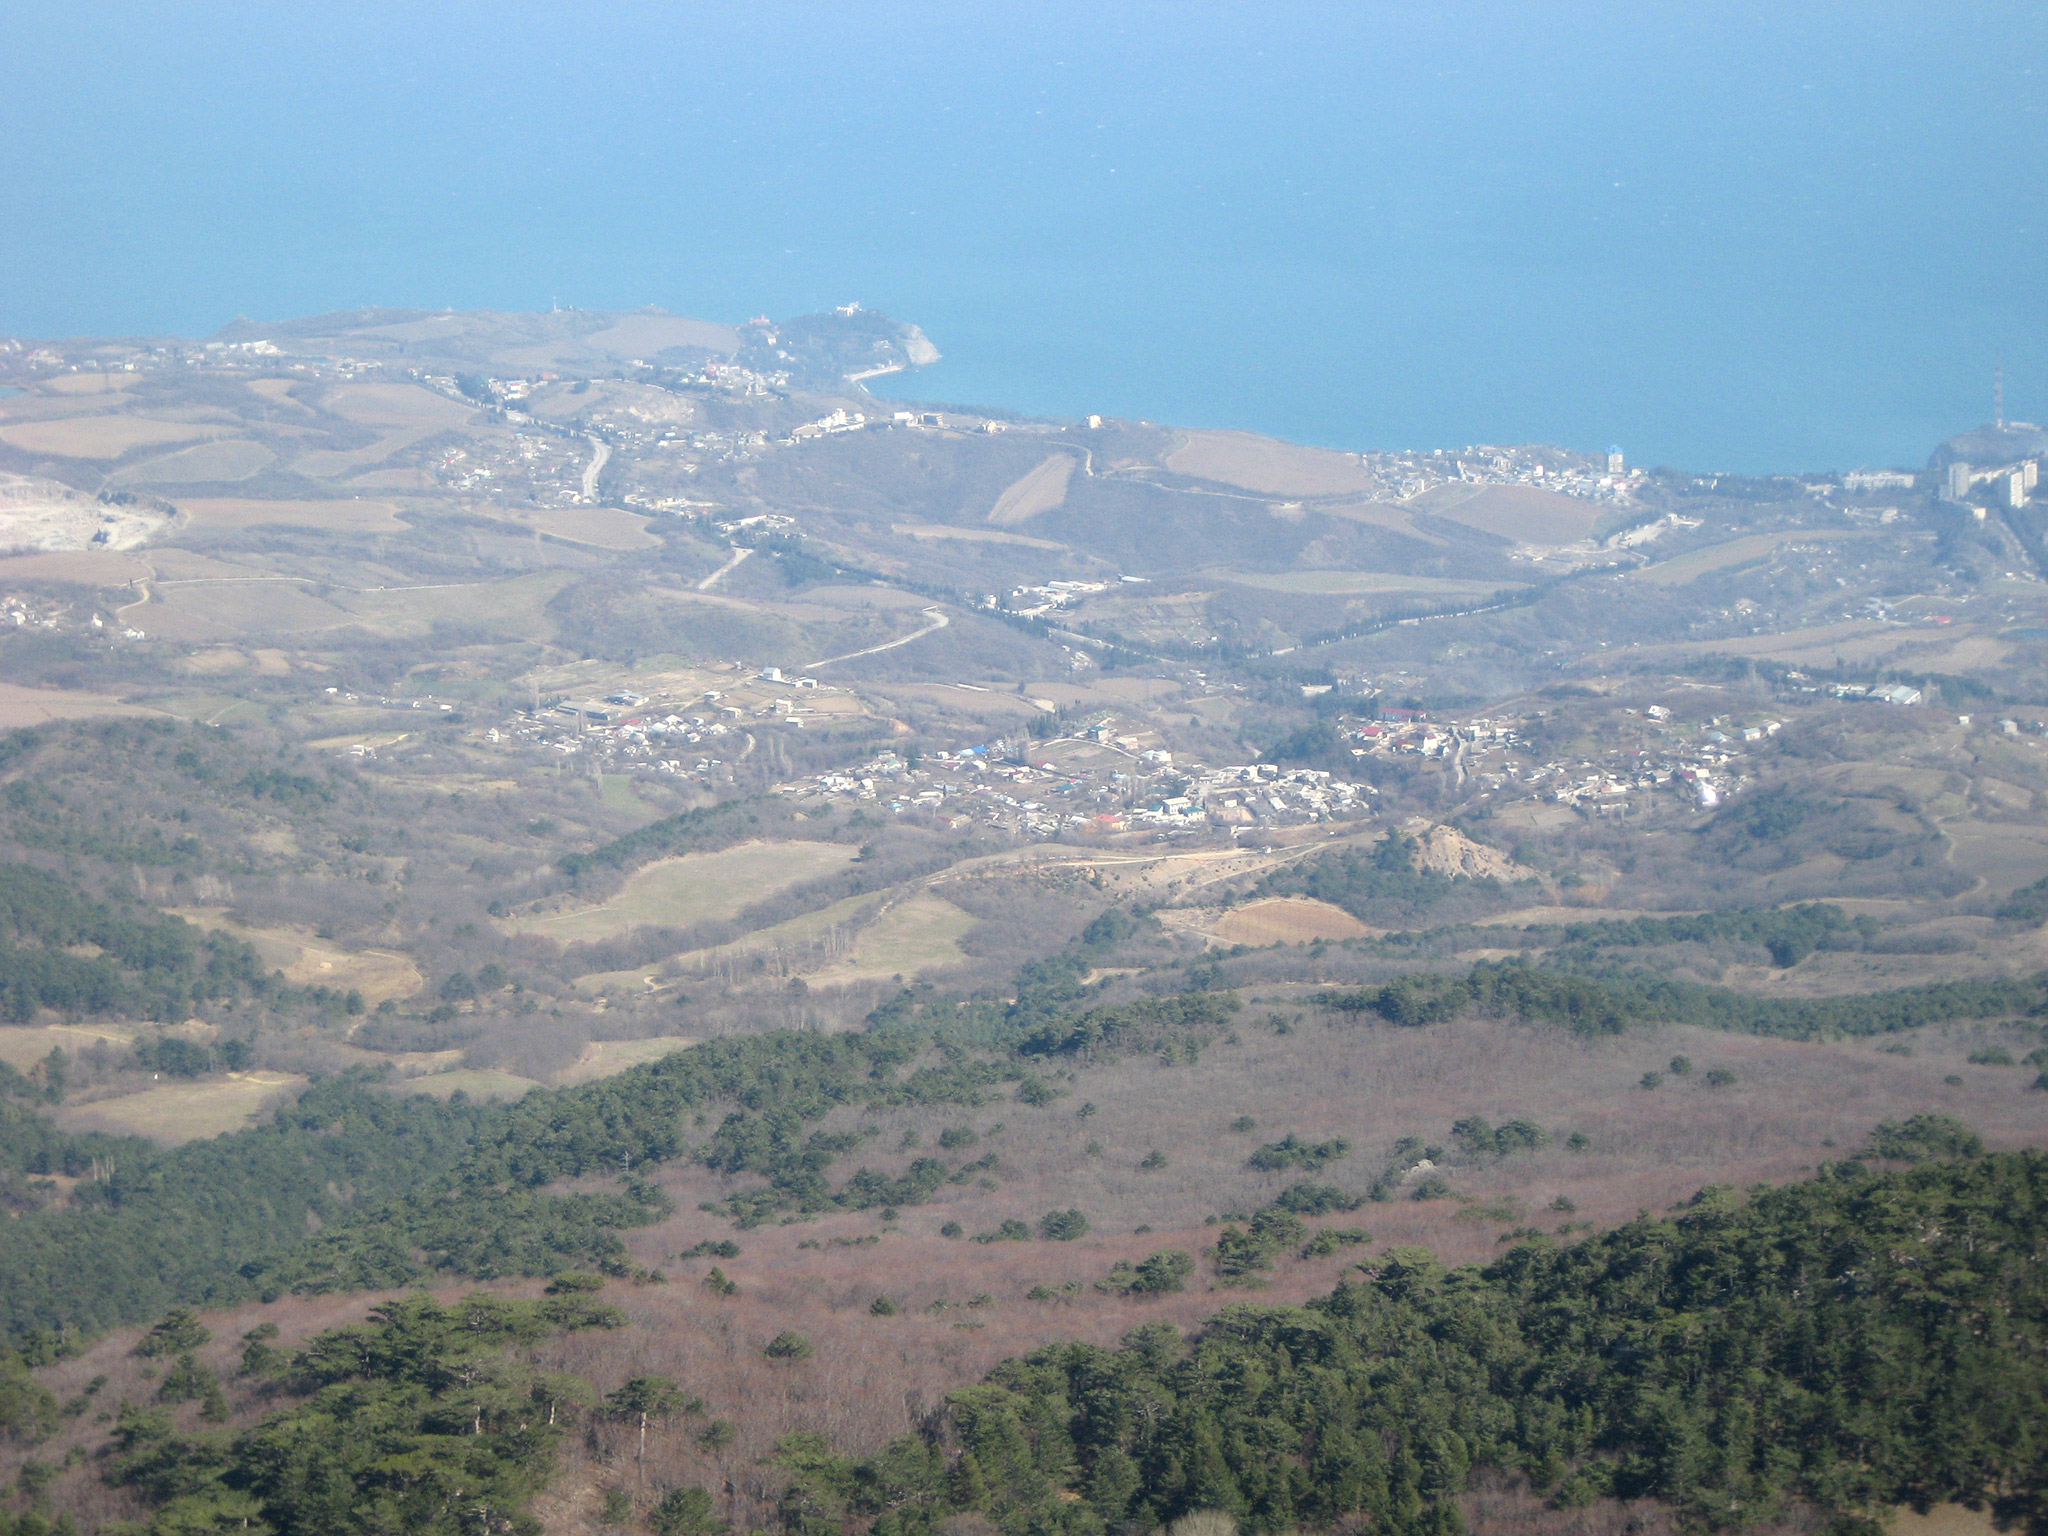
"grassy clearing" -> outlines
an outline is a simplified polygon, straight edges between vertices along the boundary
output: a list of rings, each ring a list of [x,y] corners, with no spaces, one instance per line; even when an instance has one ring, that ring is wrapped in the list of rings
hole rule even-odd
[[[697,1038],[681,1036],[657,1036],[644,1039],[594,1042],[587,1046],[581,1058],[573,1065],[555,1074],[553,1081],[559,1087],[612,1076],[636,1066],[657,1060],[698,1043]]]
[[[0,1061],[24,1071],[47,1057],[52,1050],[60,1049],[71,1055],[99,1043],[123,1047],[132,1040],[134,1031],[120,1026],[91,1025],[18,1026],[0,1024]]]
[[[509,919],[504,925],[509,931],[538,934],[566,943],[613,938],[641,925],[681,926],[730,917],[769,894],[840,869],[855,858],[857,850],[847,845],[819,842],[752,842],[717,852],[660,860],[635,872],[616,895],[604,903]]]
[[[283,972],[287,980],[298,985],[322,985],[339,989],[360,991],[369,1003],[412,996],[424,985],[424,979],[410,958],[396,951],[374,950],[353,951],[317,938],[305,930],[286,927],[258,928],[234,923],[213,908],[176,909],[175,914],[201,927],[227,933],[253,945],[264,964]]]
[[[813,983],[826,985],[896,976],[914,980],[923,971],[957,963],[967,958],[959,943],[977,926],[977,918],[937,896],[919,893],[893,905],[858,933],[849,956],[813,974]]]
[[[71,1131],[95,1130],[144,1136],[167,1146],[245,1129],[281,1100],[297,1095],[308,1079],[290,1073],[254,1072],[190,1082],[160,1083],[139,1093],[64,1108],[56,1115],[61,1127]]]

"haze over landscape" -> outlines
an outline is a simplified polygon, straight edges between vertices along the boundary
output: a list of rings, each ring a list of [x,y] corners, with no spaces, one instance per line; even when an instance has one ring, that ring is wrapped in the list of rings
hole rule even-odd
[[[0,856],[0,1536],[740,1536],[1979,1536],[2048,1526],[2048,532],[2034,12],[1326,10],[1130,6],[960,13],[935,7],[285,12],[100,6],[0,22],[14,78],[0,109]]]

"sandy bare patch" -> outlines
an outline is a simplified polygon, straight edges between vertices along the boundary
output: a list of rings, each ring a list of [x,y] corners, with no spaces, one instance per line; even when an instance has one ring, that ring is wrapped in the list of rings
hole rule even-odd
[[[998,527],[1018,524],[1064,503],[1075,462],[1072,456],[1064,453],[1054,453],[1005,489],[987,515],[987,522]]]
[[[1173,472],[1271,494],[1289,496],[1370,495],[1377,487],[1356,456],[1337,451],[1306,447],[1244,431],[1226,430],[1194,430],[1183,433],[1181,442],[1164,457],[1164,466]]]
[[[1347,912],[1329,903],[1302,897],[1284,897],[1255,901],[1230,909],[1213,924],[1211,932],[1226,943],[1262,946],[1277,943],[1301,943],[1319,939],[1336,940],[1367,936],[1374,932]]]
[[[1064,552],[1069,546],[1062,543],[985,528],[960,528],[942,524],[896,523],[890,528],[893,533],[922,540],[958,540],[1004,544]]]
[[[121,550],[137,547],[172,526],[173,515],[161,508],[133,503],[117,504],[102,502],[55,480],[0,474],[0,548],[45,552],[96,549]]]

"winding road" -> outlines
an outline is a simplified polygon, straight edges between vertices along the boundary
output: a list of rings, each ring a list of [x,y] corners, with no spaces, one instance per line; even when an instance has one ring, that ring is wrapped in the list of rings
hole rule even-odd
[[[593,459],[582,473],[582,499],[586,502],[596,501],[598,478],[611,457],[612,451],[608,443],[593,434],[586,437],[593,447]]]
[[[901,646],[948,626],[950,621],[946,615],[936,607],[926,607],[921,612],[931,621],[926,626],[894,640],[841,655],[812,661],[805,664],[802,670],[809,672],[828,665],[874,654]]]
[[[725,563],[697,583],[696,591],[708,591],[726,575],[754,553],[753,546],[739,546]]]

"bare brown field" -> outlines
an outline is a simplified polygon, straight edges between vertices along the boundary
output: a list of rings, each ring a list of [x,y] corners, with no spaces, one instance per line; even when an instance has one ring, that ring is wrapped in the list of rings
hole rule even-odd
[[[1000,494],[988,513],[985,521],[996,527],[1009,527],[1056,508],[1064,503],[1076,461],[1070,454],[1055,452],[1011,484]]]
[[[428,632],[436,621],[469,623],[497,632],[531,640],[551,638],[555,628],[545,606],[573,576],[569,571],[548,571],[497,582],[439,585],[336,594],[336,602],[367,625],[391,634],[416,635]]]
[[[1682,585],[1710,572],[1724,570],[1761,560],[1787,545],[1826,543],[1872,537],[1878,530],[1791,529],[1751,535],[1683,554],[1668,560],[1640,568],[1631,577],[1663,585]]]
[[[304,635],[351,624],[352,614],[308,592],[304,584],[292,579],[250,576],[239,578],[206,578],[156,584],[149,598],[120,609],[121,620],[153,637],[189,640],[231,639],[246,634]]]
[[[395,454],[441,429],[434,426],[418,426],[385,433],[373,443],[363,448],[351,450],[319,449],[304,453],[293,459],[289,466],[293,472],[317,480],[343,480],[382,464]]]
[[[79,583],[99,587],[121,586],[151,574],[151,564],[143,557],[129,552],[88,549],[24,554],[0,558],[0,581],[13,582],[57,581]]]
[[[1829,666],[1838,658],[1846,664],[1868,666],[1951,641],[1952,637],[1936,632],[1905,628],[1875,620],[1849,620],[1768,634],[1665,645],[1630,645],[1626,653],[1638,657],[1692,654],[1750,655],[1801,664]]]
[[[391,533],[405,531],[411,526],[399,518],[394,503],[350,498],[313,501],[286,501],[227,498],[199,498],[178,501],[179,509],[189,517],[195,527],[208,530],[235,530],[271,526],[305,527],[322,531]]]
[[[452,399],[418,385],[394,383],[349,383],[329,391],[320,402],[323,409],[360,424],[410,427],[424,423],[437,429],[467,424],[479,412],[476,406]]]
[[[618,508],[601,506],[534,509],[479,506],[469,509],[481,515],[495,518],[541,535],[612,550],[625,551],[658,547],[662,541],[647,529],[653,519]]]
[[[1440,546],[1447,542],[1442,537],[1416,527],[1406,506],[1398,502],[1364,499],[1360,500],[1318,502],[1315,509],[1320,514],[1387,529],[1413,539]]]
[[[872,584],[860,585],[824,585],[804,589],[805,602],[839,610],[874,608],[909,611],[922,609],[931,602],[928,597],[896,588]]]
[[[1513,485],[1472,486],[1444,486],[1421,494],[1404,505],[1523,544],[1561,545],[1589,538],[1608,509],[1596,503],[1529,486]]]
[[[1040,539],[994,529],[956,527],[942,524],[896,523],[890,529],[896,534],[924,540],[958,540],[1005,544],[1064,552],[1069,546],[1055,541]]]
[[[620,358],[643,357],[672,347],[692,347],[727,353],[738,350],[739,335],[732,327],[714,322],[673,315],[629,315],[607,329],[580,339],[584,348]]]
[[[0,428],[0,439],[23,451],[78,459],[101,460],[117,458],[136,448],[224,435],[228,429],[220,426],[157,420],[138,416],[106,415],[8,423]]]
[[[276,1072],[250,1072],[186,1083],[160,1083],[142,1092],[65,1107],[56,1112],[57,1123],[69,1132],[96,1131],[143,1136],[167,1146],[248,1128],[276,1105],[296,1097],[308,1079]]]
[[[37,688],[11,683],[0,683],[0,727],[11,728],[99,716],[151,714],[156,712],[110,697],[86,692]]]
[[[1188,430],[1162,461],[1170,471],[1264,493],[1288,496],[1370,495],[1376,486],[1355,456],[1332,450],[1301,446],[1247,432],[1230,430]]]
[[[117,394],[132,388],[144,375],[110,371],[104,373],[94,372],[60,375],[40,381],[37,387],[39,391],[65,396],[87,396],[101,394]]]
[[[1406,575],[1401,573],[1352,570],[1301,570],[1273,573],[1220,570],[1203,573],[1214,579],[1264,590],[1315,595],[1365,596],[1415,594],[1479,600],[1504,590],[1527,589],[1527,582],[1494,582]]]
[[[119,469],[112,478],[118,484],[178,484],[232,482],[248,479],[277,460],[271,449],[251,440],[230,438],[203,443]]]
[[[1365,936],[1374,932],[1338,906],[1309,898],[1283,897],[1245,903],[1222,914],[1213,924],[1213,933],[1226,943],[1258,946],[1279,943],[1302,943],[1317,939],[1333,940]]]

